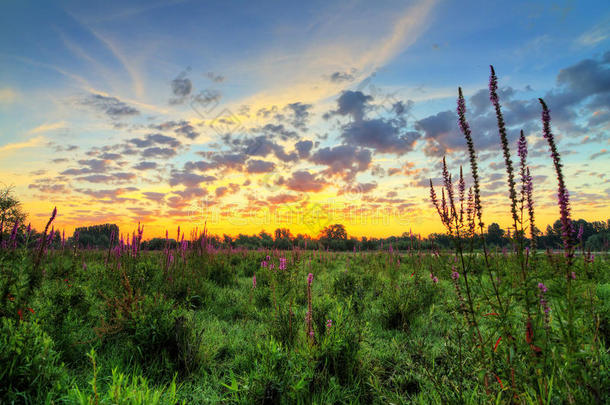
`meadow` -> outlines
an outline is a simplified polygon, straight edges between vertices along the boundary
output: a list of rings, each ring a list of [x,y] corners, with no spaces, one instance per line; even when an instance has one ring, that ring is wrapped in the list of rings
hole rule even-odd
[[[348,252],[295,247],[287,249],[236,249],[215,242],[204,232],[186,237],[178,231],[173,243],[168,237],[162,251],[143,250],[143,227],[126,237],[112,233],[108,249],[84,249],[75,238],[54,243],[53,213],[44,231],[36,236],[29,229],[20,231],[18,224],[5,236],[0,253],[0,400],[4,403],[142,404],[209,403],[439,403],[477,403],[570,404],[604,403],[610,396],[609,352],[610,330],[610,264],[607,253],[589,253],[570,216],[569,199],[550,125],[550,113],[541,99],[543,131],[558,178],[558,203],[564,249],[557,251],[538,249],[526,145],[522,134],[518,147],[519,163],[513,168],[492,68],[489,96],[496,110],[507,175],[513,225],[509,248],[497,249],[485,243],[476,154],[465,115],[465,102],[459,90],[458,111],[470,158],[469,188],[462,172],[453,177],[444,159],[441,191],[430,182],[430,199],[454,247],[447,249],[421,245],[415,236],[408,248],[400,250],[389,244],[366,250],[359,245]]]

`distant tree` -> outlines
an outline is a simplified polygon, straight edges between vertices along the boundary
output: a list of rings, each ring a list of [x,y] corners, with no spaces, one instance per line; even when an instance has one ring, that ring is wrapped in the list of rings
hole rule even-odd
[[[113,245],[117,242],[119,234],[119,227],[115,224],[102,224],[100,225],[96,225],[76,228],[74,234],[78,234],[79,245],[84,247],[105,248],[109,247],[112,234],[114,233],[114,240]]]
[[[13,188],[9,186],[3,186],[0,190],[0,227],[2,230],[0,233],[0,240],[2,240],[2,233],[10,233],[16,221],[18,223],[19,228],[24,228],[24,223],[27,216],[22,210],[20,201],[14,196]]]
[[[489,244],[500,246],[503,244],[503,237],[505,232],[497,223],[493,223],[488,226],[487,235],[486,239]]]
[[[321,237],[326,239],[333,240],[339,240],[339,239],[343,240],[347,239],[347,233],[343,224],[336,224],[325,227],[321,232]]]

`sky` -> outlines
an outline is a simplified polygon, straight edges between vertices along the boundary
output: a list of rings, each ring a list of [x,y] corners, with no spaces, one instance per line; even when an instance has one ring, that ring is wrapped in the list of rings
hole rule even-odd
[[[523,130],[529,143],[528,163],[533,177],[537,227],[543,229],[558,218],[557,185],[546,141],[541,134],[539,97],[543,97],[551,110],[552,126],[563,161],[574,219],[606,220],[610,211],[610,5],[605,1],[382,1],[296,1],[278,2],[157,0],[96,2],[4,0],[0,17],[0,180],[13,188],[34,227],[43,228],[54,206],[59,209],[55,226],[70,232],[78,226],[115,222],[126,233],[144,223],[146,237],[165,236],[165,229],[201,229],[205,222],[211,233],[237,235],[284,228],[315,237],[324,226],[341,222],[352,236],[382,237],[411,231],[425,235],[443,230],[429,199],[429,178],[439,187],[443,155],[455,177],[462,165],[468,187],[472,184],[464,139],[458,128],[455,110],[458,86],[463,89],[480,168],[484,221],[509,226],[507,180],[496,121],[488,96],[489,65],[495,66],[514,163],[519,130]]]

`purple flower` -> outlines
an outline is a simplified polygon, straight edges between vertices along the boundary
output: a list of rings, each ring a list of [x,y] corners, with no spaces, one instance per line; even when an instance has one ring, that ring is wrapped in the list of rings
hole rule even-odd
[[[332,326],[332,319],[327,319],[326,324],[326,326],[329,330]]]
[[[549,290],[548,289],[541,281],[539,284],[538,282],[538,288],[542,291],[540,292],[545,293]]]
[[[452,279],[454,280],[458,280],[460,275],[459,274],[458,272],[454,270],[451,275]]]
[[[314,277],[312,273],[309,273],[307,278],[307,282],[310,287],[313,281],[313,277]]]
[[[256,281],[256,276],[254,273],[252,280],[252,288],[256,288],[257,280]]]

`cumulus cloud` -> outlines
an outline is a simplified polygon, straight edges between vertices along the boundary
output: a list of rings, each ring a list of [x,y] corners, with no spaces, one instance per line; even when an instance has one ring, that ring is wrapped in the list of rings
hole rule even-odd
[[[104,113],[112,119],[114,120],[130,116],[138,115],[140,112],[135,108],[129,105],[115,97],[110,97],[97,94],[91,94],[81,102],[83,104],[91,107],[96,110]]]
[[[148,170],[157,168],[157,166],[158,166],[156,162],[145,161],[141,161],[143,162],[140,162],[136,165],[133,168],[137,170]]]
[[[308,171],[297,171],[292,173],[291,177],[284,182],[287,188],[294,191],[307,192],[317,192],[321,191],[328,186],[328,183],[312,174]]]
[[[273,171],[276,165],[272,162],[261,160],[256,159],[252,159],[247,162],[246,171],[249,173],[264,173]]]
[[[354,146],[343,145],[332,147],[326,147],[318,150],[311,156],[309,160],[314,163],[327,166],[327,168],[324,173],[332,176],[339,175],[348,178],[353,178],[357,173],[368,169],[372,159],[371,151],[367,149],[361,149]]]
[[[313,142],[309,140],[304,140],[296,143],[295,146],[296,151],[298,152],[299,158],[303,159],[309,157],[311,151],[313,147]]]

